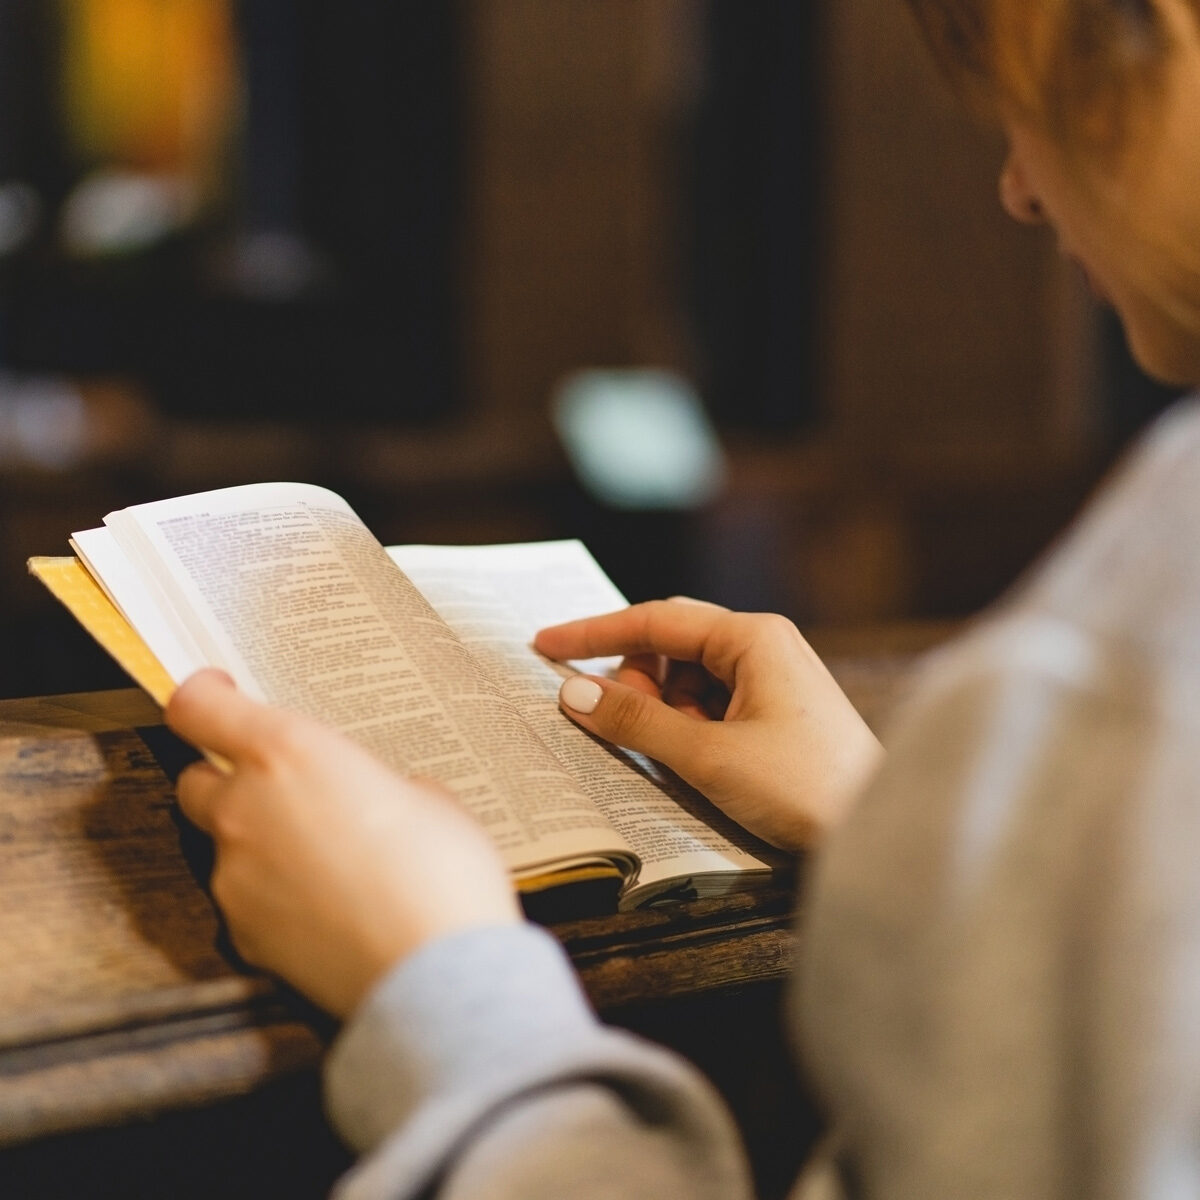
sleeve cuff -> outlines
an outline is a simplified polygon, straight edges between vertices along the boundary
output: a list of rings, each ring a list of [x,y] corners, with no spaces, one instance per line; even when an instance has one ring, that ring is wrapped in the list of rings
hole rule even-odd
[[[375,987],[336,1040],[325,1065],[326,1104],[332,1122],[349,1144],[362,1153],[373,1149],[406,1122],[429,1120],[444,1133],[467,1123],[488,1103],[556,1072],[563,1060],[574,1058],[600,1029],[562,948],[547,932],[528,923],[467,930],[430,943],[402,962]]]

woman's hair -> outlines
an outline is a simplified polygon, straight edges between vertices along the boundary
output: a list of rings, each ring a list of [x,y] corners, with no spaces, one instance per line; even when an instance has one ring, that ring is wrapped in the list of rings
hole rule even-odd
[[[1120,257],[1122,273],[1195,338],[1200,362],[1200,189],[1187,179],[1200,168],[1200,155],[1185,155],[1163,133],[1159,103],[1171,83],[1172,54],[1181,35],[1181,16],[1200,22],[1200,0],[906,0],[939,64],[959,93],[974,107],[1008,119],[1016,118],[1049,136],[1071,163],[1077,183],[1109,227],[1111,253]],[[1138,182],[1171,191],[1169,197],[1139,189]],[[1171,137],[1192,137],[1177,121]],[[1195,52],[1190,53],[1190,70],[1196,70]],[[1130,199],[1130,180],[1139,198]]]
[[[975,106],[986,107],[1002,104],[1070,144],[1104,130],[1104,137],[1118,137],[1131,87],[1152,87],[1163,65],[1170,40],[1156,0],[907,0],[938,63],[959,92]],[[1200,14],[1200,0],[1187,1]]]

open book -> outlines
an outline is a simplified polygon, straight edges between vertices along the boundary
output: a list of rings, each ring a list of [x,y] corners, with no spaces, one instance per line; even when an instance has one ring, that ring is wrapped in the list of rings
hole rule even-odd
[[[201,666],[220,666],[252,697],[301,711],[338,728],[399,770],[439,780],[451,789],[490,833],[525,894],[572,882],[611,878],[619,884],[618,907],[636,907],[667,896],[700,897],[766,881],[781,860],[660,765],[592,738],[562,715],[555,699],[564,674],[573,668],[603,675],[613,661],[553,664],[531,649],[533,634],[542,626],[622,607],[625,601],[579,542],[470,547],[407,546],[384,549],[342,498],[326,489],[304,484],[268,483],[226,489],[130,507],[106,516],[102,528],[75,533],[71,542],[77,558],[31,558],[29,566],[143,688],[163,704],[175,685]]]

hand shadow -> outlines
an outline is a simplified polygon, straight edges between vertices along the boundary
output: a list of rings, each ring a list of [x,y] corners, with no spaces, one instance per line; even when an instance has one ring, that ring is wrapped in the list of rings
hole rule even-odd
[[[96,731],[88,739],[90,796],[78,807],[79,835],[88,854],[100,861],[120,894],[127,917],[148,947],[172,963],[175,980],[165,977],[164,984],[217,979],[231,975],[229,941],[207,894],[212,870],[212,852],[205,836],[181,819],[171,783],[195,754],[161,727]],[[114,937],[121,940],[123,954],[145,954],[114,928]],[[161,974],[147,963],[138,973]],[[90,756],[95,750],[102,756],[102,767]]]

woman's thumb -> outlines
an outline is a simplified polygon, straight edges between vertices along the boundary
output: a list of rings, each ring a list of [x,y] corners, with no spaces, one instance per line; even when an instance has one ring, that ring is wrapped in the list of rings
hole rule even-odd
[[[676,711],[659,699],[617,682],[583,675],[575,675],[565,681],[559,692],[560,703],[565,712],[580,726],[615,744],[648,755],[676,771],[696,733],[696,721]]]

